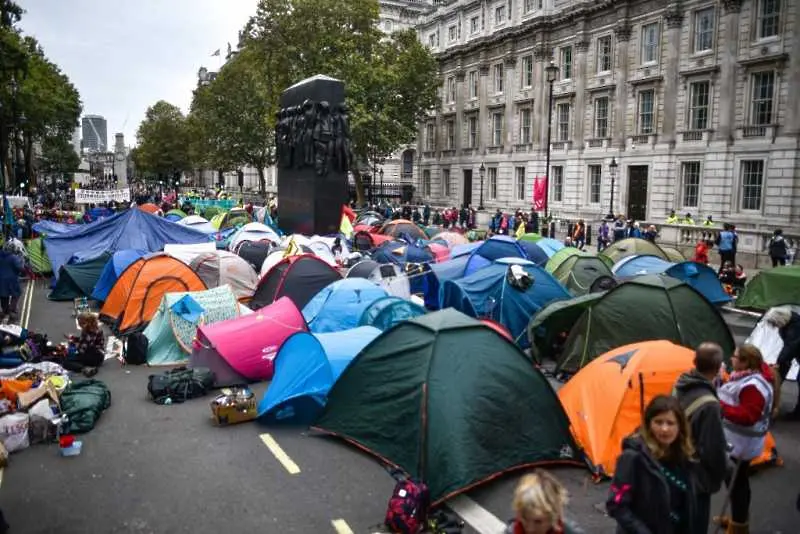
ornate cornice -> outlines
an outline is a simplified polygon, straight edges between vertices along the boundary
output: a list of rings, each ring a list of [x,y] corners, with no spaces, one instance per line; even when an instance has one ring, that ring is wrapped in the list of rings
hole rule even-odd
[[[670,12],[666,13],[665,17],[667,28],[681,28],[683,24],[684,17],[683,13],[677,10],[675,10]]]
[[[624,42],[629,41],[632,33],[632,28],[629,22],[623,20],[614,30],[615,35],[618,42]]]
[[[724,9],[725,13],[740,13],[742,8],[743,0],[722,0],[721,2]]]

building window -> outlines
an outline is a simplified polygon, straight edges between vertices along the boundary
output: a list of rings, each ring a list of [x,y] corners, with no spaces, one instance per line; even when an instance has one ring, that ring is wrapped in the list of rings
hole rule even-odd
[[[428,35],[428,47],[433,49],[436,45],[436,35],[437,34],[433,33]]]
[[[780,0],[760,0],[758,7],[758,38],[761,39],[779,35],[780,10]]]
[[[424,197],[431,197],[431,174],[430,170],[423,170],[423,182],[422,186],[423,190],[422,193]]]
[[[478,119],[475,115],[468,118],[468,148],[478,148]]]
[[[470,33],[473,35],[478,33],[480,29],[480,18],[477,16],[473,16],[470,20]]]
[[[386,32],[391,32],[392,30],[392,22],[391,20],[388,20],[384,21],[384,28]]]
[[[529,13],[537,9],[542,9],[542,0],[525,0],[524,5],[524,13]]]
[[[599,204],[600,202],[602,171],[602,165],[589,165],[588,169],[589,179],[589,204]]]
[[[691,98],[689,114],[690,130],[706,130],[709,125],[709,97],[710,83],[707,81],[692,83],[690,86],[690,92]]]
[[[570,103],[562,103],[557,105],[557,135],[559,141],[569,141],[570,137]]]
[[[639,92],[638,99],[638,132],[642,135],[654,134],[654,101],[655,93],[652,89]]]
[[[448,42],[452,43],[456,41],[457,39],[457,25],[453,25],[448,28]]]
[[[699,204],[700,176],[700,161],[692,161],[690,162],[683,162],[681,168],[681,192],[682,196],[681,201],[683,207],[690,207],[697,208]]]
[[[497,112],[492,114],[492,146],[501,146],[503,143],[502,139],[503,133],[503,113]]]
[[[496,64],[493,68],[493,73],[494,91],[497,95],[503,93],[503,81],[504,83],[503,74],[503,64]]]
[[[572,78],[572,46],[568,46],[560,49],[560,75],[562,80],[568,80]]]
[[[709,7],[695,12],[694,17],[694,52],[696,53],[713,50],[714,44],[715,7]]]
[[[515,200],[520,201],[525,200],[525,167],[515,167]]]
[[[764,160],[748,160],[742,162],[742,192],[741,210],[749,210],[760,211],[761,209],[764,174]]]
[[[533,57],[529,55],[522,58],[522,66],[521,87],[526,88],[532,87],[533,83]]]
[[[763,72],[754,73],[752,77],[752,95],[751,124],[757,126],[768,125],[772,123],[773,101],[774,93],[775,75],[774,71],[767,71]]]
[[[451,192],[450,169],[442,169],[442,196],[449,197]]]
[[[426,151],[430,152],[435,151],[436,147],[435,132],[435,128],[433,123],[427,123],[426,126],[425,137],[425,141]]]
[[[487,169],[488,171],[488,198],[493,199],[497,199],[498,193],[498,169],[495,167],[491,167]]]
[[[609,105],[609,101],[608,97],[600,97],[595,99],[594,106],[594,137],[597,139],[603,139],[608,137],[608,127]]]
[[[562,202],[563,200],[564,179],[563,170],[564,170],[562,166],[553,166],[551,169],[551,197],[554,202]]]
[[[478,98],[478,88],[479,90],[478,81],[478,71],[470,71],[468,80],[469,88],[469,95],[470,99],[474,99]]]
[[[641,63],[644,64],[656,63],[658,60],[659,32],[659,23],[652,23],[651,24],[647,24],[642,27],[642,38]]]
[[[520,110],[520,144],[531,144],[531,119],[532,115],[531,110],[532,109],[526,108]]]
[[[495,9],[495,25],[500,25],[504,23],[506,19],[506,8],[505,4],[500,4]]]
[[[454,76],[452,76],[447,78],[447,89],[446,98],[448,103],[455,103],[456,99],[456,80]]]
[[[455,150],[455,120],[448,120],[446,123],[446,128],[447,150]]]
[[[611,71],[612,67],[612,43],[611,36],[599,37],[597,43],[597,71],[598,73]]]

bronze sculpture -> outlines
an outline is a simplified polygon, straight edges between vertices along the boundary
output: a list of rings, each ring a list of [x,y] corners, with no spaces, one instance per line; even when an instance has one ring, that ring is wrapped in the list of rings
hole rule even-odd
[[[330,167],[330,163],[333,155],[333,131],[329,103],[325,101],[320,101],[316,106],[317,110],[314,128],[315,168],[317,175],[323,176],[327,174]]]

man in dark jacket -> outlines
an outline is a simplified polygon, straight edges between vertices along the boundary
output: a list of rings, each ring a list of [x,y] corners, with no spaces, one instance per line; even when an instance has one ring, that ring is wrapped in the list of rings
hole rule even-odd
[[[674,395],[678,398],[690,424],[693,441],[699,461],[697,477],[696,520],[695,533],[707,532],[710,515],[711,495],[719,491],[727,471],[727,443],[722,426],[721,409],[713,382],[718,373],[723,360],[723,352],[721,347],[715,343],[703,343],[697,348],[694,361],[695,369],[680,376],[674,388]]]
[[[783,348],[777,359],[778,370],[781,381],[785,380],[791,368],[793,361],[800,361],[800,316],[796,313],[792,312],[789,322],[780,329],[780,335],[784,344]],[[798,388],[798,399],[794,409],[786,418],[793,420],[800,420],[800,388]],[[781,403],[777,401],[775,403],[778,407]]]

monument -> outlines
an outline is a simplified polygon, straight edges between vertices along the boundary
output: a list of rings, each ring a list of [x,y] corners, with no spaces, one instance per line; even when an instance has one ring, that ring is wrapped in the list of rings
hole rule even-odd
[[[278,172],[279,222],[284,232],[308,235],[337,233],[340,227],[341,207],[347,200],[348,172],[352,165],[348,111],[344,102],[345,91],[343,82],[323,75],[316,75],[291,86],[281,94],[280,109],[276,116],[275,141]]]

